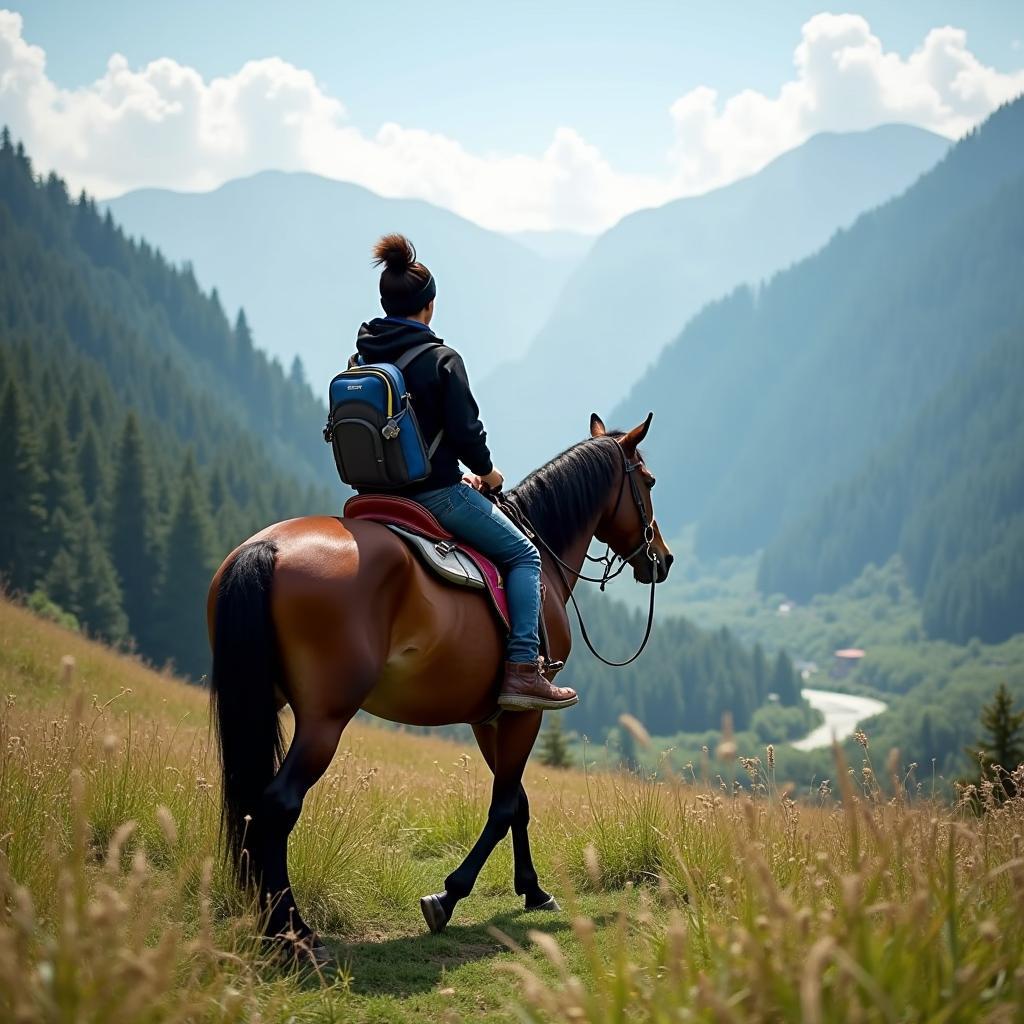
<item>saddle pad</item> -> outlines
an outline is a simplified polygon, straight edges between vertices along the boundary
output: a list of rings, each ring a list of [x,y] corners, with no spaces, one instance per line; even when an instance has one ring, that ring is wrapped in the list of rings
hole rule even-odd
[[[447,531],[425,507],[410,499],[392,495],[360,495],[349,499],[343,509],[343,518],[365,519],[381,523],[401,537],[436,575],[450,584],[484,590],[505,631],[510,627],[507,598],[500,571],[490,559],[460,541]]]
[[[464,553],[452,542],[437,541],[422,536],[396,524],[386,523],[387,527],[406,541],[431,569],[444,579],[456,585],[483,590],[487,585],[482,573],[473,560]]]

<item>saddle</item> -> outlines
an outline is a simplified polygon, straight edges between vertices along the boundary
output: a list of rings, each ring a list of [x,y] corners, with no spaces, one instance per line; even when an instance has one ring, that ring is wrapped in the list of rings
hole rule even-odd
[[[396,495],[368,494],[351,497],[346,503],[341,514],[346,518],[375,521],[387,527],[409,546],[425,567],[447,583],[485,592],[502,628],[508,632],[510,625],[507,597],[501,573],[491,560],[456,538],[442,526],[426,508],[413,500]]]

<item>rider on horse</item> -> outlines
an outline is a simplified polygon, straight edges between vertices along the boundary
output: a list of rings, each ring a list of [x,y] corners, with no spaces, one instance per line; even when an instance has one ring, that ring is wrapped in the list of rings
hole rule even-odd
[[[484,493],[501,489],[504,477],[494,466],[462,356],[437,337],[435,347],[407,367],[406,378],[424,435],[431,438],[441,432],[440,442],[432,455],[429,477],[397,492],[425,506],[446,529],[495,561],[504,572],[510,624],[499,704],[509,710],[568,708],[579,700],[573,689],[553,685],[544,673],[545,665],[539,650],[539,626],[541,606],[541,559],[537,548]],[[374,265],[383,267],[378,288],[385,315],[362,324],[357,335],[357,353],[365,363],[395,362],[405,351],[435,337],[429,325],[434,314],[436,283],[428,268],[418,261],[412,244],[400,234],[382,236],[373,249]],[[463,477],[459,461],[472,472]]]

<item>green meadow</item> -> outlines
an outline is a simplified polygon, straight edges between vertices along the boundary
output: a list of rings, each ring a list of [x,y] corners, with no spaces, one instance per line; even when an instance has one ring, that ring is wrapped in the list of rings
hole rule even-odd
[[[10,911],[0,926],[0,1017],[17,1022],[238,1021],[763,1021],[1008,1021],[1016,1018],[1024,991],[1024,855],[1024,801],[990,785],[952,805],[889,796],[896,788],[866,738],[862,762],[837,771],[815,799],[795,802],[769,751],[719,749],[724,769],[747,780],[743,790],[671,775],[640,777],[603,768],[556,770],[532,764],[526,777],[534,814],[532,837],[542,881],[560,897],[562,914],[525,913],[511,890],[511,850],[502,844],[444,935],[428,935],[416,907],[474,840],[485,815],[487,771],[475,749],[446,740],[352,724],[326,778],[312,791],[290,846],[291,866],[300,903],[327,940],[336,962],[321,972],[288,966],[260,946],[252,906],[233,887],[217,857],[218,771],[209,743],[205,693],[5,602],[0,607],[0,684],[6,697],[0,721],[0,891]],[[645,741],[642,725],[629,723],[639,744]]]

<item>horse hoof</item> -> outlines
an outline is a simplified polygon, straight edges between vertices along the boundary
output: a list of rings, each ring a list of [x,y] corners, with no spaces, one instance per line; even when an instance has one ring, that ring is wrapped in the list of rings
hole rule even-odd
[[[308,966],[318,970],[334,964],[334,958],[327,946],[318,940],[315,944],[302,946],[297,952],[297,957]]]
[[[334,958],[327,946],[314,934],[304,938],[295,936],[280,935],[264,939],[264,943],[271,957],[283,968],[300,969],[312,969],[319,971],[334,964]]]
[[[548,896],[546,900],[539,904],[535,905],[526,904],[526,911],[532,911],[560,912],[561,908],[554,896]]]
[[[432,934],[437,934],[444,930],[449,920],[449,916],[437,895],[429,895],[420,898],[420,908],[428,928]]]

